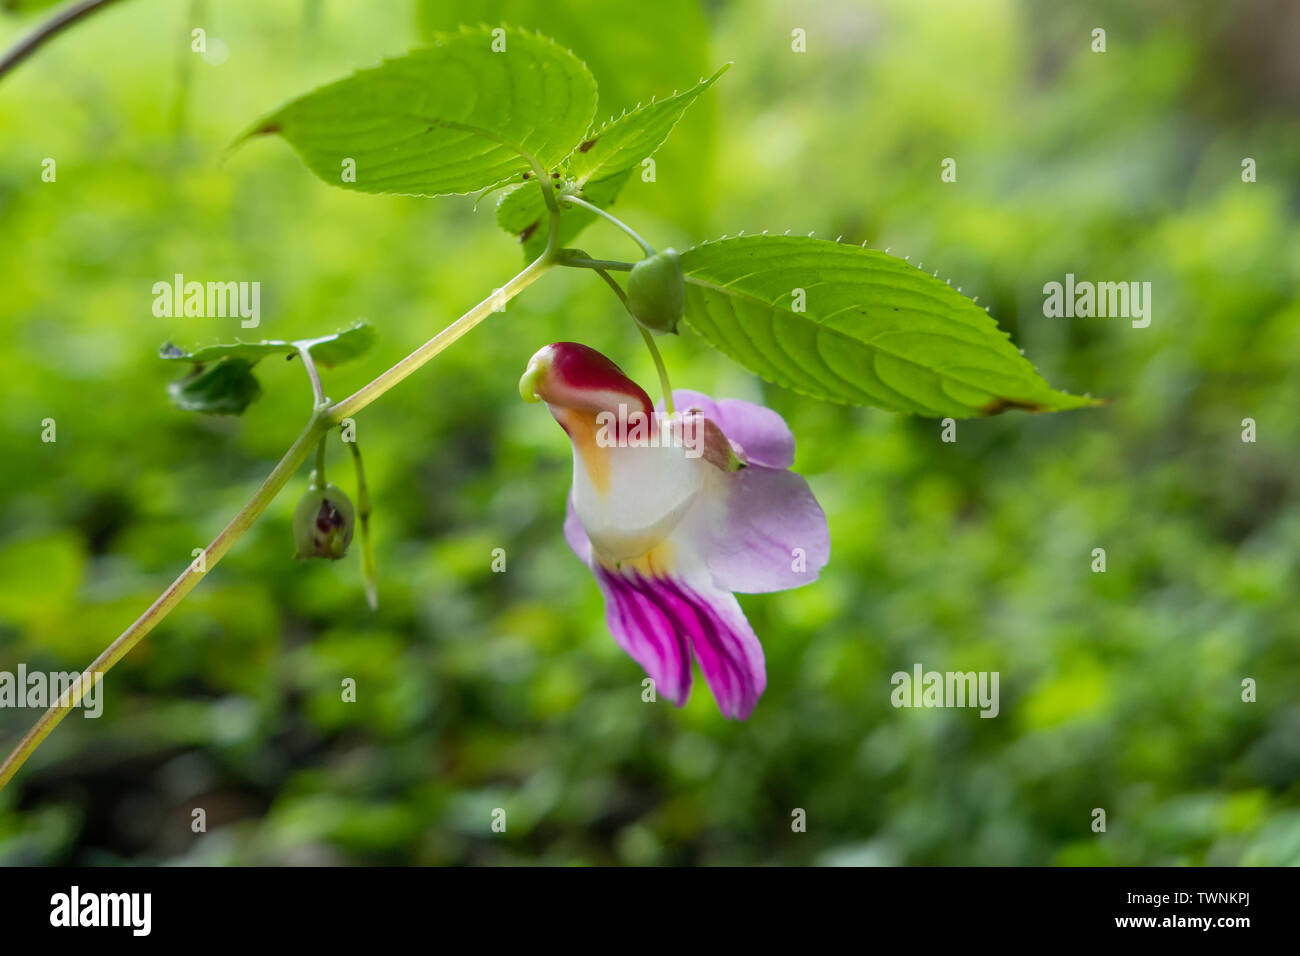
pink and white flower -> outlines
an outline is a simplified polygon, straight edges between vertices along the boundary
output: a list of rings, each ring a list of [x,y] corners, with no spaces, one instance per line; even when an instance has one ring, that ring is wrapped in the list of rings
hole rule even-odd
[[[519,386],[527,401],[544,401],[570,438],[574,453],[573,481],[564,532],[571,549],[590,567],[605,598],[607,624],[620,646],[644,668],[660,692],[680,707],[690,695],[694,655],[724,717],[746,719],[767,685],[763,650],[733,594],[768,592],[801,586],[815,580],[830,555],[826,517],[804,479],[789,470],[794,456],[794,438],[782,418],[772,410],[734,398],[715,401],[697,392],[678,390],[673,395],[677,413],[671,416],[654,407],[646,393],[605,356],[581,344],[563,342],[544,347],[533,356]],[[621,431],[608,426],[621,416],[637,416],[646,427]]]

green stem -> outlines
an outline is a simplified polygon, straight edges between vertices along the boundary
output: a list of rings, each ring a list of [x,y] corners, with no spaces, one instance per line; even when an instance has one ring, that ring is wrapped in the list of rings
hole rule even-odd
[[[675,413],[672,390],[665,364],[654,340],[652,334],[637,322],[637,327],[642,336],[645,343],[651,354],[657,369],[664,398],[666,413],[671,416]]]
[[[597,273],[609,286],[621,302],[626,310],[628,307],[628,300],[624,291],[613,279],[606,270],[599,268],[595,268]]]
[[[550,177],[538,161],[530,156],[529,160],[533,167],[543,193],[544,201],[550,214],[552,223],[556,225],[556,217],[560,216],[561,211],[553,184]]]
[[[580,255],[567,255],[556,259],[556,264],[561,266],[599,270],[627,272],[634,268],[634,263],[612,260],[593,259]]]
[[[268,506],[331,428],[365,407],[414,372],[488,316],[498,303],[507,302],[535,282],[553,263],[558,242],[558,215],[550,217],[547,247],[544,252],[501,288],[402,360],[340,403],[318,405],[308,424],[257,491],[204,551],[203,570],[189,566],[137,620],[130,625],[87,669],[81,681],[62,696],[58,703],[48,709],[0,765],[0,791],[40,744],[95,683],[163,620],[243,535]]]
[[[500,289],[477,304],[461,317],[379,376],[346,398],[329,407],[328,414],[332,424],[338,424],[366,407],[381,395],[412,374],[490,315],[498,304],[508,302],[535,282],[552,264],[556,219],[552,217],[551,241],[546,251]]]
[[[9,50],[0,60],[0,78],[10,72],[42,46],[64,30],[85,17],[107,6],[116,0],[83,0],[60,11]]]
[[[633,322],[640,333],[649,351],[656,366],[664,398],[665,409],[669,416],[675,413],[672,390],[664,361],[651,333],[633,318]],[[594,267],[596,272],[612,289],[623,305],[626,310],[629,304],[625,293],[604,268]]]
[[[313,395],[313,413],[328,404],[328,400],[324,394],[322,382],[310,351],[311,346],[323,340],[303,340],[293,343],[311,384]]]
[[[561,201],[583,208],[604,218],[631,237],[642,249],[647,257],[655,254],[655,250],[637,233],[628,225],[602,208],[571,194],[564,194],[559,197]]]
[[[377,581],[375,560],[370,530],[371,507],[361,454],[354,435],[353,441],[345,442],[349,446],[355,467],[357,490],[357,509],[360,529],[363,577],[368,605],[372,611],[377,609]]]
[[[4,787],[35,749],[94,684],[161,622],[221,559],[263,512],[310,454],[311,448],[328,429],[324,415],[315,415],[255,493],[205,550],[201,570],[190,564],[148,609],[93,661],[82,675],[83,679],[68,690],[55,705],[51,706],[21,740],[0,766],[0,790]]]

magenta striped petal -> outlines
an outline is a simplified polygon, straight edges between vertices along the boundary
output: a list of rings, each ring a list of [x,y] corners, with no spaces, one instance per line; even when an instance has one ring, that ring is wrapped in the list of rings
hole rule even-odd
[[[685,703],[691,686],[691,657],[692,651],[724,717],[745,720],[752,712],[766,685],[765,663],[762,648],[734,596],[711,585],[671,577],[653,578],[610,570],[595,562],[592,567],[606,600],[606,622],[621,647],[640,664],[655,681],[657,689],[679,706]]]
[[[621,648],[634,659],[655,682],[656,690],[680,707],[688,700],[693,677],[690,638],[656,588],[649,586],[644,578],[609,571],[598,563],[593,563],[593,570],[605,599],[607,625]]]

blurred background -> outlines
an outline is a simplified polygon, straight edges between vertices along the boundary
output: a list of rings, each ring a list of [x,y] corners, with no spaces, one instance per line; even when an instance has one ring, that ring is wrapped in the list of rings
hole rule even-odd
[[[298,432],[309,400],[300,368],[276,361],[260,367],[264,396],[241,418],[201,417],[172,408],[164,390],[178,369],[155,358],[160,343],[203,344],[242,333],[233,319],[156,319],[151,284],[171,278],[261,281],[262,336],[305,337],[369,319],[381,335],[369,357],[325,375],[336,399],[368,380],[506,280],[523,262],[517,243],[494,226],[494,200],[381,198],[326,187],[273,137],[225,154],[230,141],[268,108],[464,22],[515,23],[554,35],[586,59],[601,85],[600,119],[735,61],[657,155],[657,182],[631,181],[616,209],[657,246],[767,229],[843,237],[920,261],[987,306],[1055,387],[1112,398],[1099,410],[962,422],[946,444],[938,422],[818,403],[764,384],[687,332],[664,346],[676,385],[769,403],[797,433],[797,462],[829,514],[833,559],[817,585],[741,601],[767,651],[769,688],[749,722],[725,722],[701,682],[685,709],[641,702],[641,671],[607,635],[596,584],[560,538],[570,447],[545,410],[521,404],[515,384],[533,350],[573,338],[606,352],[655,392],[653,368],[632,325],[593,274],[552,274],[357,419],[375,509],[381,607],[366,609],[357,553],[338,563],[292,561],[290,518],[307,470],[176,612],[106,678],[101,719],[70,715],[0,796],[0,862],[11,864],[1300,864],[1300,472],[1300,301],[1300,10],[1294,2],[848,2],[298,2],[122,0],[56,39],[0,85],[0,670],[79,670],[141,612],[242,504]],[[1152,282],[1152,322],[1044,318],[1042,286],[1070,271],[1080,279]],[[893,709],[890,674],[925,669],[999,671],[1002,711]],[[4,0],[0,42],[7,47],[52,9],[40,0]],[[627,237],[598,225],[580,243],[596,256],[631,257]],[[0,708],[0,746],[6,753],[39,714]],[[342,446],[333,445],[336,481],[353,490]],[[190,52],[193,27],[207,30],[207,56]],[[41,442],[42,419],[57,420],[57,443]],[[490,831],[492,809],[507,810],[507,832]],[[356,703],[339,699],[342,679],[357,680]],[[57,182],[41,181],[43,158],[57,159]],[[492,549],[506,549],[507,572],[491,572]],[[191,832],[192,809],[206,810],[207,833]],[[940,181],[945,157],[957,159],[957,182]],[[1242,702],[1242,679],[1257,681],[1257,702]],[[1107,832],[1092,832],[1093,808],[1106,809]]]

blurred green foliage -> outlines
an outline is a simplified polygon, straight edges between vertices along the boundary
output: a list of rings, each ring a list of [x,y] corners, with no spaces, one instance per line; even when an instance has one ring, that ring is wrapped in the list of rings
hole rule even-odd
[[[233,515],[300,428],[310,398],[296,362],[259,368],[264,395],[241,419],[192,416],[167,402],[163,341],[191,347],[241,333],[234,320],[154,318],[150,286],[171,277],[262,282],[262,336],[287,339],[327,333],[364,317],[380,331],[370,356],[326,373],[326,392],[341,398],[434,333],[518,269],[519,251],[495,226],[493,203],[361,196],[321,185],[281,142],[257,142],[225,156],[232,137],[269,108],[462,21],[506,22],[549,32],[587,59],[600,82],[602,117],[736,61],[659,153],[656,183],[631,180],[617,209],[656,245],[679,247],[726,232],[811,231],[909,255],[986,305],[1054,385],[1113,399],[1103,410],[961,422],[956,444],[939,441],[939,423],[817,403],[764,385],[686,333],[666,346],[676,385],[765,401],[783,413],[799,438],[797,461],[830,515],[833,560],[816,586],[741,600],[767,650],[769,688],[750,722],[726,723],[701,685],[684,710],[640,701],[642,674],[606,634],[597,587],[559,535],[570,468],[568,443],[545,412],[519,402],[515,381],[535,348],[562,337],[592,344],[650,387],[655,373],[632,324],[591,274],[555,273],[358,417],[379,549],[380,611],[366,609],[357,557],[295,564],[289,518],[307,470],[183,605],[107,678],[102,719],[69,716],[0,797],[0,861],[11,863],[619,863],[1300,864],[1300,471],[1300,301],[1300,89],[1280,2],[1213,3],[849,2],[639,3],[187,4],[126,0],[69,31],[0,84],[0,441],[0,669],[81,670]],[[1042,317],[1042,285],[1065,275],[1154,283],[1153,323]],[[889,675],[919,662],[931,670],[999,670],[1002,711],[892,709]],[[581,242],[593,255],[633,256],[628,239],[600,223]],[[37,714],[0,709],[0,744],[7,750]],[[223,63],[189,52],[195,25],[229,48]],[[12,42],[33,20],[0,20],[0,42]],[[351,490],[345,451],[334,444],[335,479]],[[1095,26],[1108,29],[1107,53],[1089,51]],[[957,159],[957,183],[940,182],[942,158]],[[206,809],[208,833],[190,832],[192,808]],[[1242,678],[1258,681],[1258,702],[1241,702]],[[1242,183],[1242,157],[1257,160],[1258,182]],[[1095,547],[1107,549],[1107,573],[1089,571]],[[1094,807],[1108,811],[1107,833],[1090,831]],[[57,443],[41,442],[42,419],[57,420]],[[791,832],[792,809],[807,810],[807,833]],[[1257,421],[1258,442],[1241,442],[1242,419]],[[791,52],[793,28],[807,31],[807,53]],[[43,158],[57,160],[57,182],[41,182]],[[507,832],[490,832],[495,807],[507,810]],[[491,572],[492,549],[505,548],[507,572]],[[357,680],[356,704],[340,700],[345,677]]]

